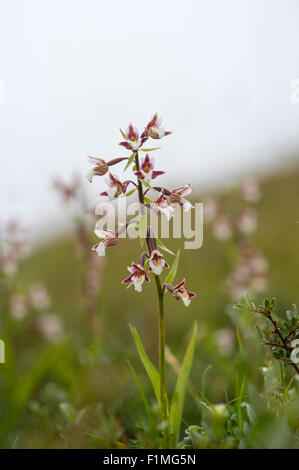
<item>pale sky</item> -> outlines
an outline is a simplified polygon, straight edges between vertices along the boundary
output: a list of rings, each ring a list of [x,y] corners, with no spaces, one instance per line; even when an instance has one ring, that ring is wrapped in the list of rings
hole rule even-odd
[[[83,175],[90,169],[86,159],[88,153],[108,159],[118,156],[127,156],[128,152],[117,145],[121,138],[118,127],[126,128],[130,121],[142,128],[156,110],[163,116],[165,128],[175,133],[161,141],[162,149],[154,154],[158,169],[166,170],[169,178],[181,184],[191,182],[196,189],[227,182],[239,175],[274,164],[284,164],[287,155],[299,149],[299,104],[291,103],[291,82],[299,77],[299,0],[183,0],[138,1],[62,0],[0,0],[0,79],[4,87],[4,102],[0,104],[1,205],[0,220],[16,215],[32,232],[49,222],[62,222],[62,212],[52,191],[50,181],[53,176],[69,177],[75,169]],[[104,188],[104,182],[98,179],[91,190],[94,195]]]

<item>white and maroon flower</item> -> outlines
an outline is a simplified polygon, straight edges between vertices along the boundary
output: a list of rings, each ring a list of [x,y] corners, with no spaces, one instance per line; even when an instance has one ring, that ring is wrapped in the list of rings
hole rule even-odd
[[[106,178],[106,182],[108,186],[108,190],[101,193],[99,194],[102,196],[108,196],[110,200],[118,197],[122,194],[126,192],[127,187],[130,181],[126,181],[122,183],[118,178],[116,174],[113,175],[110,171],[109,173],[109,178]]]
[[[130,123],[125,135],[126,136],[126,140],[122,142],[119,143],[119,145],[124,146],[126,149],[131,150],[134,152],[138,150],[148,138],[148,137],[144,135],[144,136],[140,137],[139,134],[138,129],[135,127]]]
[[[91,183],[94,176],[101,176],[105,175],[108,171],[109,166],[108,166],[107,162],[103,159],[89,156],[88,160],[90,164],[95,165],[92,169],[86,176],[87,180]]]
[[[93,250],[97,252],[98,256],[105,256],[105,251],[108,247],[117,245],[118,240],[117,233],[111,230],[105,229],[102,228],[97,225],[96,226],[94,232],[99,238],[103,238],[103,240],[99,243],[93,246],[92,249]]]
[[[146,154],[142,162],[140,167],[140,171],[136,171],[134,174],[140,178],[150,183],[152,179],[154,179],[159,176],[165,173],[164,171],[154,171],[154,159],[150,158],[148,154]]]
[[[189,195],[192,191],[191,185],[187,184],[186,186],[176,189],[175,189],[171,192],[169,197],[173,207],[183,207],[185,212],[189,212],[192,206],[192,204],[183,197]]]
[[[193,298],[198,294],[191,292],[189,292],[185,287],[185,279],[175,286],[168,284],[165,285],[166,287],[172,294],[177,300],[182,300],[185,306],[189,306],[192,298]]]
[[[174,208],[168,204],[167,200],[165,196],[164,189],[162,189],[159,197],[155,202],[150,204],[150,207],[156,215],[163,214],[167,217],[169,221],[173,215],[174,211]]]
[[[162,127],[161,126],[162,119],[158,117],[158,113],[155,113],[146,127],[144,133],[147,137],[150,137],[154,139],[159,139],[170,134],[172,133],[168,131],[167,131]]]
[[[131,273],[129,277],[128,277],[121,282],[125,284],[128,283],[130,284],[133,283],[136,291],[141,293],[142,289],[142,285],[144,281],[149,282],[150,282],[150,280],[145,269],[141,264],[137,264],[132,262],[132,267],[127,268],[130,273]]]
[[[165,268],[169,268],[169,266],[161,253],[158,249],[156,249],[151,252],[151,255],[149,259],[149,271],[151,271],[156,275],[160,275],[164,267]]]

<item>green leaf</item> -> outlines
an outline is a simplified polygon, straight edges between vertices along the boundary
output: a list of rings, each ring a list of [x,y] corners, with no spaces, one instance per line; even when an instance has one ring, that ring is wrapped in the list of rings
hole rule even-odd
[[[161,148],[162,147],[157,147],[153,148],[147,148],[141,149],[143,148],[139,149],[144,152],[147,152],[157,150]]]
[[[131,190],[124,195],[127,197],[128,197],[134,193],[137,189],[138,188],[135,188]]]
[[[166,284],[172,284],[172,283],[175,278],[179,263],[180,254],[180,250],[178,250],[176,256],[169,273],[164,282]]]
[[[141,178],[139,178],[139,180],[143,185],[144,186],[148,189],[150,190],[154,190],[150,184],[143,179]]]
[[[123,129],[119,128],[123,138],[126,139],[126,134],[121,130]]]
[[[182,419],[182,415],[185,396],[190,373],[193,360],[197,331],[197,325],[195,322],[192,335],[187,348],[181,368],[178,377],[176,385],[174,394],[171,402],[169,419],[170,421],[171,429],[174,434],[177,443],[179,437],[180,427]]]
[[[158,372],[148,357],[143,347],[141,340],[135,327],[130,325],[130,329],[134,339],[137,349],[140,358],[146,371],[151,382],[158,402],[160,403],[160,377]]]
[[[151,420],[151,413],[150,406],[148,402],[147,398],[141,384],[135,371],[133,367],[129,361],[127,361],[129,367],[134,379],[140,394],[142,400],[144,404],[145,409],[148,416],[149,420]]]
[[[124,169],[124,173],[130,165],[131,165],[135,158],[136,154],[134,151],[129,158],[126,165]]]
[[[149,198],[147,197],[144,197],[144,200],[145,202],[150,204],[154,202]]]
[[[171,251],[171,250],[166,247],[160,239],[157,239],[157,244],[160,249],[165,251],[166,252],[174,256],[176,255]]]
[[[242,342],[240,335],[239,330],[240,329],[236,328],[236,332],[238,344],[241,356],[243,360],[245,356],[244,354],[244,350]]]

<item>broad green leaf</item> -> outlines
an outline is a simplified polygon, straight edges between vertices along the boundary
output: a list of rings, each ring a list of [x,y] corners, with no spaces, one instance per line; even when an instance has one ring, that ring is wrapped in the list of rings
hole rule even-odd
[[[143,347],[141,340],[135,327],[131,326],[130,325],[130,329],[134,339],[138,352],[140,358],[145,368],[151,382],[157,399],[160,404],[160,377],[158,372],[148,357]]]
[[[151,413],[149,404],[146,396],[141,384],[135,371],[133,367],[129,361],[127,361],[129,367],[134,379],[140,394],[142,400],[144,404],[145,409],[148,416],[149,420],[151,420]]]
[[[157,244],[160,249],[165,251],[166,252],[174,256],[176,255],[171,251],[171,250],[166,247],[160,239],[157,239]]]
[[[169,419],[170,419],[171,430],[174,435],[177,443],[179,435],[185,396],[190,373],[193,360],[197,331],[197,325],[195,322],[192,335],[190,340],[181,366],[176,385],[174,394],[171,402]]]
[[[157,147],[153,148],[148,148],[140,149],[141,151],[146,152],[157,150],[161,148],[162,147]]]
[[[136,154],[134,151],[129,158],[124,169],[124,173],[130,165],[131,165],[135,158]]]
[[[164,282],[166,284],[172,284],[172,283],[175,278],[179,263],[180,254],[180,250],[178,250],[176,256],[169,273],[166,278]]]

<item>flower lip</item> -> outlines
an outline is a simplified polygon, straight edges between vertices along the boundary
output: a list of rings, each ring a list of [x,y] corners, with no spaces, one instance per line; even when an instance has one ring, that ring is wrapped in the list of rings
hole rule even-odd
[[[154,249],[151,253],[149,260],[149,271],[151,271],[156,275],[160,275],[164,267],[165,268],[169,268],[169,266],[161,253],[158,249]]]

